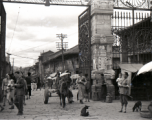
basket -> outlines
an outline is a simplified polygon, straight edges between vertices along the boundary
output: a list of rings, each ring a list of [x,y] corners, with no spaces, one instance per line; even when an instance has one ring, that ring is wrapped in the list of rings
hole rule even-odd
[[[152,118],[152,117],[149,111],[141,111],[140,114],[141,117],[146,118]]]

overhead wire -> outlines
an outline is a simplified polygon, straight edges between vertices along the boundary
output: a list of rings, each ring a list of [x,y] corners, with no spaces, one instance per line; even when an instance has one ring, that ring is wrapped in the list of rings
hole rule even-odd
[[[18,17],[20,12],[20,8],[19,6],[19,10],[17,18],[15,27],[13,33],[12,37],[8,51],[10,51],[12,41],[15,33],[18,20]]]
[[[17,53],[29,50],[35,48],[36,48],[49,44],[50,42],[48,42],[45,44],[34,47],[23,50],[16,52],[14,53]],[[76,33],[78,32],[76,32],[74,33],[73,33],[67,36],[70,36]],[[56,40],[52,41],[51,42],[55,42]]]
[[[29,59],[38,60],[33,58],[27,57],[25,57],[17,55],[10,53],[8,53],[8,54],[19,57]]]
[[[16,52],[14,53],[17,53],[29,50],[35,48],[43,46],[49,44],[50,42],[48,42],[45,44],[34,47],[26,49]],[[55,42],[56,41],[51,41],[51,42]]]

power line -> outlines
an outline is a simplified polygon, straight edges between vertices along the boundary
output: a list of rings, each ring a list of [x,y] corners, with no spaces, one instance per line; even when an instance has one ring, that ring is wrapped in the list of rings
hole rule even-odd
[[[29,59],[38,60],[33,58],[28,57],[24,57],[22,56],[16,55],[9,53],[8,54],[19,57]]]
[[[20,12],[20,8],[19,6],[19,10],[17,18],[15,27],[13,33],[13,34],[10,44],[8,51],[10,50],[12,41],[13,39],[16,28],[18,20],[19,12]]]
[[[23,50],[16,52],[14,53],[17,53],[29,50],[35,48],[36,48],[49,44],[50,43],[49,41],[48,43],[34,47]],[[69,35],[67,36],[70,36],[78,32],[75,32]],[[54,42],[57,40],[53,41],[50,42]]]
[[[14,53],[17,53],[29,50],[35,48],[43,46],[49,44],[50,42],[48,42],[48,43],[34,47],[23,50],[22,50]],[[51,41],[51,42],[55,42],[56,41]]]

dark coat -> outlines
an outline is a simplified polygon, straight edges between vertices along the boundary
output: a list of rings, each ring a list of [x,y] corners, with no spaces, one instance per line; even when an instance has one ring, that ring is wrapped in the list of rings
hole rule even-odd
[[[25,78],[26,81],[28,86],[31,86],[31,77],[29,76]]]
[[[15,95],[20,96],[26,95],[25,94],[25,89],[24,91],[25,85],[25,83],[23,78],[21,78],[17,79],[16,85],[17,84],[15,87],[16,88],[15,91]]]

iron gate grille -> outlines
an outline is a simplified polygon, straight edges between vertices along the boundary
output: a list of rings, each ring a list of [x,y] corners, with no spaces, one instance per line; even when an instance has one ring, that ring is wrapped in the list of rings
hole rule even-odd
[[[78,19],[79,25],[79,29],[78,27],[79,31],[79,71],[80,71],[84,74],[88,74],[90,80],[91,76],[91,33],[90,28],[91,30],[90,21],[90,7],[89,7],[80,15],[79,15]]]
[[[113,45],[113,56],[118,56],[120,57],[120,61],[124,63],[140,63],[144,64],[151,61],[152,59],[152,27],[151,14],[152,10],[150,9],[124,8],[115,8],[112,18],[112,34],[114,35],[115,41]],[[118,68],[118,65],[115,65],[119,62],[117,60],[115,61],[113,61],[113,68],[116,69]]]

